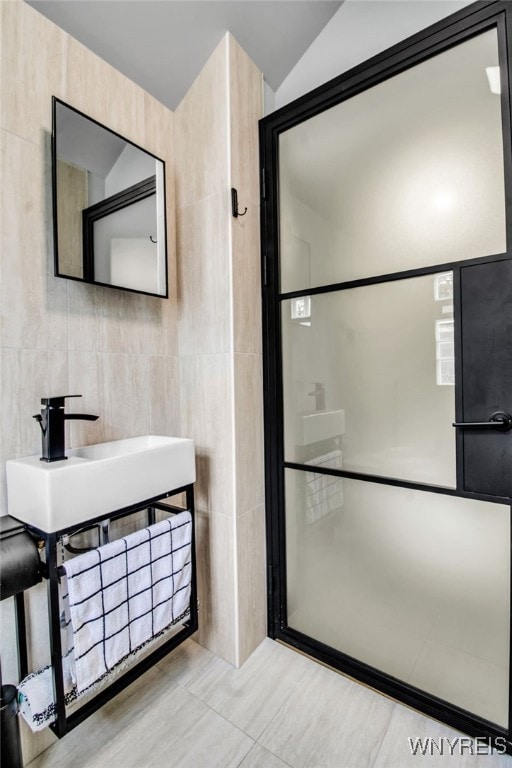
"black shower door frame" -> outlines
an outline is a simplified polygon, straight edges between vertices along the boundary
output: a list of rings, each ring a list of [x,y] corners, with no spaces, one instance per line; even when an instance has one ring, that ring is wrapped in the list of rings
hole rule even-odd
[[[307,465],[284,461],[284,436],[281,321],[281,303],[304,294],[304,290],[281,293],[279,275],[279,140],[280,134],[339,103],[437,54],[489,29],[497,29],[502,86],[501,103],[502,108],[507,250],[504,254],[441,264],[374,277],[307,289],[310,296],[447,271],[454,272],[454,318],[460,317],[460,283],[462,270],[470,266],[512,261],[512,153],[510,85],[512,81],[512,6],[504,0],[489,0],[475,3],[380,54],[271,114],[260,122],[262,283],[266,514],[268,579],[268,634],[408,705],[472,736],[507,742],[507,751],[512,752],[512,658],[509,665],[509,728],[504,728],[403,682],[293,629],[287,623],[286,548],[284,476],[286,469],[309,470]],[[510,505],[512,501],[510,497],[464,491],[462,430],[457,431],[457,489],[450,489],[347,471],[315,467],[315,471],[340,477]],[[461,340],[455,333],[455,359],[456,381],[461,381],[463,371]],[[456,419],[460,422],[463,410],[461,386],[456,386]],[[510,347],[506,353],[510,361],[512,354]]]

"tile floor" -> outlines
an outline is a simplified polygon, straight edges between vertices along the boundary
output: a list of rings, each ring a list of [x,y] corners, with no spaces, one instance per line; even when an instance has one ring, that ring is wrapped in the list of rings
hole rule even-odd
[[[276,642],[266,639],[240,669],[235,669],[190,639],[102,709],[31,762],[29,768],[287,768],[435,768],[512,768],[512,757],[497,754],[487,755],[454,754],[412,755],[408,738],[448,738],[452,744],[458,733],[336,673]]]

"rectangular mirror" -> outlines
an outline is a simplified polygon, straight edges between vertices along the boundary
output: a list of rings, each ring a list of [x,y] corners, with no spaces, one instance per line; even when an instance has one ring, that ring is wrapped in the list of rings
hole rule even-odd
[[[56,276],[163,297],[168,297],[165,187],[165,165],[163,161],[53,96],[52,169],[55,263]]]

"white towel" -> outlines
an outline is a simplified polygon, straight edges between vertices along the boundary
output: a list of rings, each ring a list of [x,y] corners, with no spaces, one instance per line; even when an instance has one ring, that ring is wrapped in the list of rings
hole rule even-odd
[[[52,666],[48,666],[43,669],[26,677],[18,686],[18,692],[17,696],[19,711],[33,732],[40,731],[56,719],[56,708],[54,699]],[[65,703],[68,704],[76,698],[76,689],[73,684],[73,670],[74,662],[72,652],[63,658],[63,670],[65,697]]]
[[[52,666],[47,666],[37,672],[29,674],[17,687],[18,691],[17,698],[20,713],[34,732],[41,730],[56,719],[56,708],[54,698]],[[66,580],[64,576],[61,581],[61,588],[59,597],[60,605],[60,615],[63,679],[66,705],[76,699],[77,694],[75,685],[76,681],[72,630],[69,609]]]
[[[81,693],[154,637],[173,625],[186,619],[190,612],[191,576],[191,546],[192,520],[190,512],[184,511],[163,521],[67,561],[64,565],[68,583],[70,613],[73,634],[77,689]]]

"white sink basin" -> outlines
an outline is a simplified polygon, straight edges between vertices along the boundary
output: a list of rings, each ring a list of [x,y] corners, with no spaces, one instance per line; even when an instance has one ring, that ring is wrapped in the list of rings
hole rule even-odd
[[[45,532],[55,532],[100,516],[159,496],[195,481],[194,443],[191,439],[148,435],[67,450],[68,459],[51,463],[40,461],[39,455],[6,461],[8,509],[10,515]]]
[[[307,445],[339,436],[345,432],[345,410],[327,410],[321,411],[304,412],[299,416],[298,433],[298,445]]]

